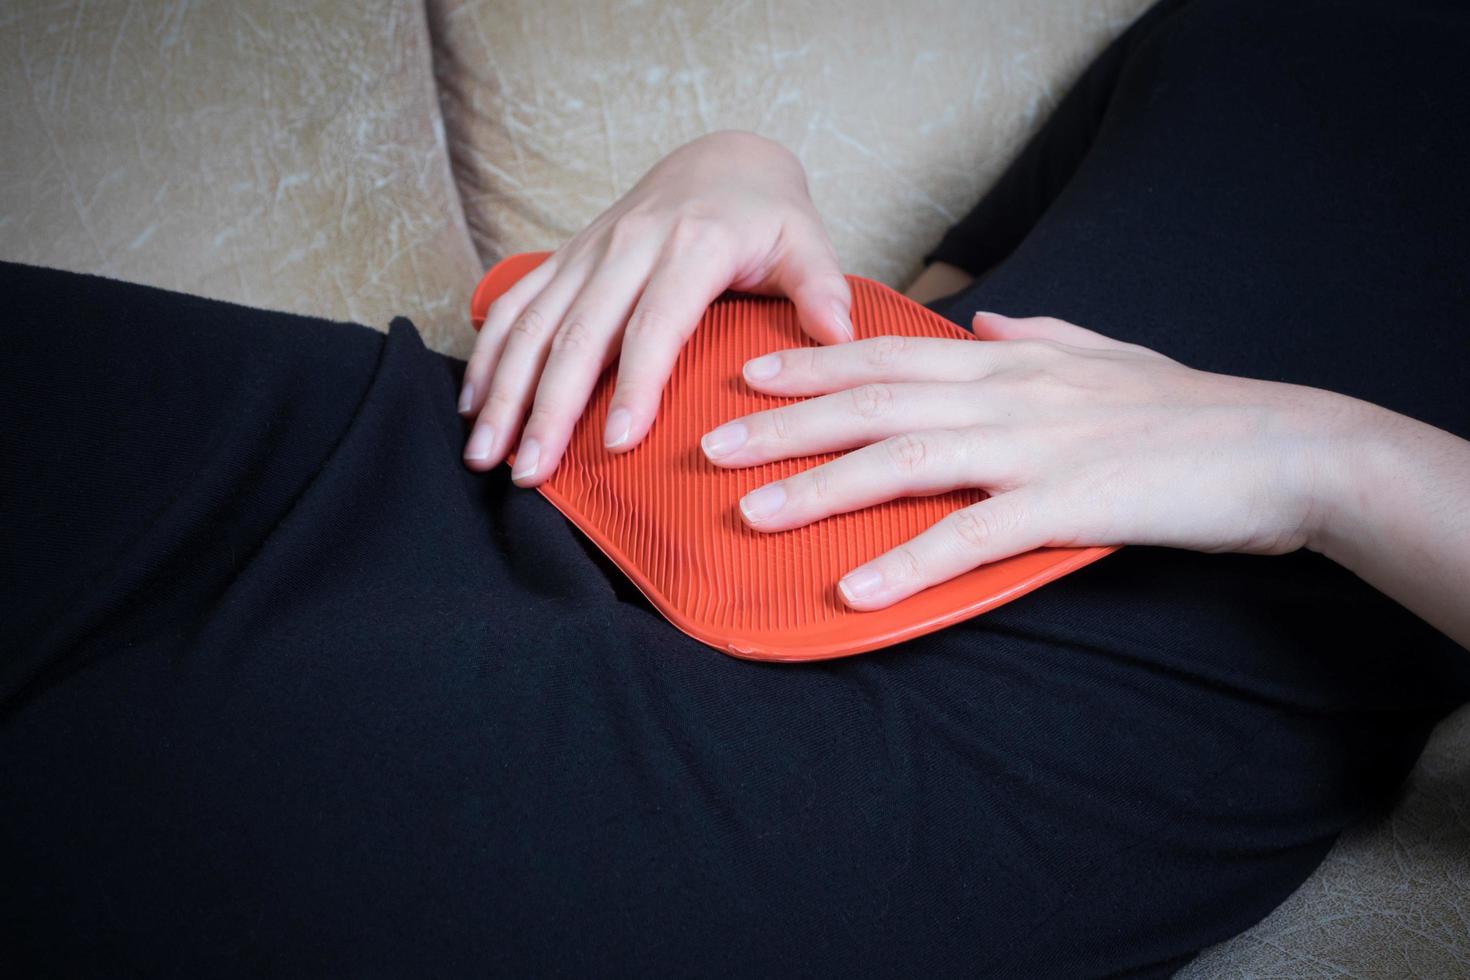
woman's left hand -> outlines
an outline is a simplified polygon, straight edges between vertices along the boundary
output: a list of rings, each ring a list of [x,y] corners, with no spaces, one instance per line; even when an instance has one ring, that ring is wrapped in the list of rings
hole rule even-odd
[[[1321,518],[1319,489],[1337,473],[1359,401],[1319,389],[1194,370],[1156,352],[1050,318],[1017,319],[977,312],[974,332],[983,341],[886,337],[772,353],[746,363],[743,377],[754,389],[775,396],[818,396],[730,421],[701,440],[707,458],[722,467],[744,467],[781,459],[853,449],[840,458],[754,490],[739,502],[746,523],[759,531],[780,531],[903,496],[981,487],[991,496],[953,513],[913,539],[845,575],[839,586],[849,606],[865,610],[883,607],[982,564],[1043,546],[1150,544],[1213,552],[1286,553],[1310,543]]]

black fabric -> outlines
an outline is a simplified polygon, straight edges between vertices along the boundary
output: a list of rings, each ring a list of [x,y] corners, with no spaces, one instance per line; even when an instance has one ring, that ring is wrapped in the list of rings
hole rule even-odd
[[[1388,806],[1435,720],[1470,694],[1467,653],[1320,555],[1257,557],[1131,547],[996,611],[922,639],[847,660],[800,666],[741,663],[669,627],[538,494],[462,468],[455,391],[462,364],[426,351],[407,321],[384,334],[93,278],[5,265],[0,445],[0,685],[0,958],[11,974],[583,975],[1160,975],[1261,918],[1306,878],[1342,829]],[[1348,390],[1470,437],[1466,304],[1470,21],[1461,5],[1199,1],[1152,15],[1061,109],[1023,160],[936,254],[988,276],[938,306],[965,324],[972,309],[1055,314],[1211,369]],[[1035,191],[1025,208],[1006,199],[1023,183]],[[1073,147],[1043,168],[1046,146]]]
[[[924,264],[942,261],[981,277],[1019,245],[1048,208],[1094,144],[1123,70],[1134,64],[1134,54],[1161,24],[1178,27],[1172,17],[1192,0],[1163,0],[1154,4],[1096,58],[1068,92],[1050,118],[1026,144],[997,183],[963,219],[948,230],[938,245],[923,257]]]

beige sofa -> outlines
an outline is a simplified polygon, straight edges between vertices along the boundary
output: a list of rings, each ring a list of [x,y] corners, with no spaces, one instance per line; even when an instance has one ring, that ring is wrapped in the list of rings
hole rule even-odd
[[[464,307],[479,272],[501,254],[554,245],[597,213],[664,152],[702,132],[723,127],[754,128],[793,147],[807,165],[813,190],[847,269],[899,286],[915,271],[918,257],[979,195],[1092,54],[1146,5],[1145,0],[859,2],[658,4],[635,0],[384,0],[290,5],[261,0],[95,4],[19,2],[0,9],[0,146],[0,258],[87,271],[253,304],[385,326],[395,313],[411,315],[433,348],[464,356],[472,342]],[[1187,976],[1470,976],[1470,711],[1442,724],[1390,817],[1347,834],[1318,872],[1270,917],[1248,933],[1207,952],[1183,972]]]

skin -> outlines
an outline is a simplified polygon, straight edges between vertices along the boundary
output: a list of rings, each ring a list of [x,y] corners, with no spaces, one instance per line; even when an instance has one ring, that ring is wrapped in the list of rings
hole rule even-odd
[[[479,418],[466,450],[466,465],[483,470],[503,459],[522,414],[530,407],[513,479],[530,487],[549,477],[598,375],[622,346],[614,408],[628,415],[608,432],[609,451],[628,451],[644,436],[679,349],[708,303],[726,288],[787,295],[818,346],[771,352],[744,365],[744,381],[757,391],[794,399],[779,408],[735,419],[706,434],[700,445],[713,466],[742,467],[837,450],[845,456],[749,492],[738,504],[748,526],[772,534],[901,496],[980,487],[990,495],[844,576],[836,587],[855,610],[877,609],[987,562],[1043,546],[1149,544],[1212,552],[1281,554],[1308,547],[1345,566],[1465,647],[1470,648],[1470,441],[1364,401],[1321,389],[1198,371],[1155,351],[1054,319],[975,313],[975,341],[884,337],[848,343],[848,293],[793,156],[756,136],[721,133],[688,144],[658,164],[629,194],[493,307],[469,367],[462,412]],[[934,265],[910,287],[909,296],[923,301],[961,289],[971,278],[955,267]]]
[[[804,172],[794,156],[778,144],[750,133],[718,132],[686,144],[655,165],[633,189],[491,305],[467,366],[459,403],[460,414],[477,418],[463,456],[471,470],[489,470],[516,448],[512,478],[521,486],[537,486],[554,472],[600,373],[617,357],[619,365],[604,441],[612,452],[630,451],[646,436],[677,355],[711,301],[727,289],[791,298],[804,331],[821,344],[851,340],[850,291],[808,192]]]
[[[905,291],[905,295],[919,303],[926,304],[935,299],[956,293],[970,284],[974,278],[963,270],[944,262],[934,262],[925,267],[920,274]]]

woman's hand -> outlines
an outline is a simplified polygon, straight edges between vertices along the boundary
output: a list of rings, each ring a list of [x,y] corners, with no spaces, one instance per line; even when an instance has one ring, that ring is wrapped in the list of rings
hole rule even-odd
[[[1319,487],[1337,477],[1342,439],[1366,403],[1318,389],[1191,370],[1154,351],[1049,318],[1015,319],[978,312],[973,323],[981,341],[884,337],[823,348],[802,348],[765,355],[745,364],[744,379],[759,392],[785,396],[819,396],[729,422],[704,436],[703,451],[717,466],[736,467],[853,448],[855,452],[753,491],[739,502],[746,523],[760,531],[779,531],[902,496],[983,487],[989,498],[957,511],[905,544],[848,573],[839,583],[846,602],[857,609],[877,609],[987,562],[1043,546],[1152,544],[1215,552],[1285,553],[1309,543],[1321,517]]]
[[[519,441],[512,477],[522,487],[544,482],[556,467],[601,372],[622,352],[605,432],[606,448],[618,452],[634,448],[647,433],[678,353],[712,300],[726,289],[787,296],[794,302],[803,330],[822,344],[852,339],[849,288],[808,194],[804,173],[796,157],[777,144],[750,133],[720,132],[692,141],[660,161],[627,194],[492,304],[466,369],[459,411],[478,418],[463,453],[467,466],[480,471],[497,465]]]

